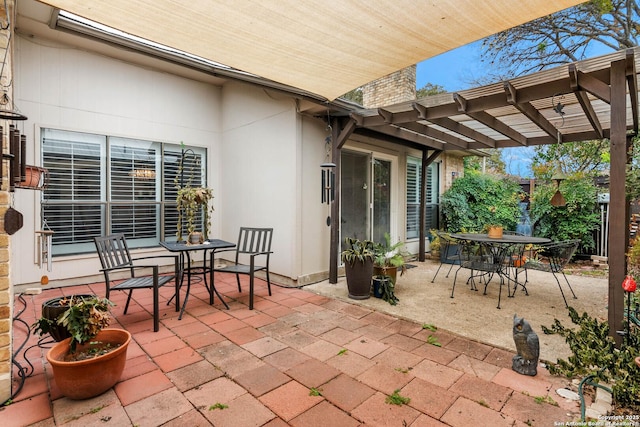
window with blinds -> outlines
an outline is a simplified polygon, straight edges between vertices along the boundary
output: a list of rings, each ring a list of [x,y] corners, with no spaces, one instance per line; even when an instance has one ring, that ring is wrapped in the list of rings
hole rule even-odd
[[[420,191],[422,175],[422,166],[421,159],[409,156],[407,159],[406,192],[407,209],[406,216],[406,239],[419,238],[420,210],[420,206],[421,200]],[[439,163],[432,163],[427,168],[425,226],[426,230],[434,228],[438,228],[438,210],[439,196],[438,192],[439,184]]]
[[[42,193],[42,217],[54,232],[52,252],[54,256],[91,252],[95,251],[93,236],[124,232],[131,247],[148,247],[157,246],[159,241],[175,239],[177,219],[175,199],[177,190],[175,186],[181,182],[179,172],[183,171],[182,182],[191,179],[192,185],[202,185],[205,181],[205,167],[206,153],[204,149],[132,139],[50,129],[42,129],[42,164],[50,173],[49,185]]]

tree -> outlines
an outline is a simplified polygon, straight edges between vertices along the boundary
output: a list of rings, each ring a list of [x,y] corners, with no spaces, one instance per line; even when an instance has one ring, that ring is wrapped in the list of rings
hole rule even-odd
[[[464,158],[464,167],[465,173],[470,171],[479,172],[483,172],[496,175],[506,175],[506,164],[502,157],[502,150],[498,149],[486,149],[477,151],[483,151],[489,155],[487,157],[473,156],[468,156]]]
[[[416,98],[418,99],[433,95],[439,94],[448,92],[443,86],[437,84],[427,83],[424,86],[416,91]]]
[[[534,155],[532,159],[532,169],[536,178],[542,178],[549,166],[553,165],[557,172],[561,172],[566,175],[577,173],[581,173],[591,177],[608,173],[610,164],[609,141],[607,138],[602,140],[592,140],[581,142],[575,142],[542,146],[537,147]]]
[[[481,55],[483,62],[487,62],[507,76],[526,74],[570,62],[574,62],[585,58],[588,53],[588,48],[596,46],[617,50],[638,45],[640,8],[636,0],[592,0],[576,6],[493,35],[483,41]]]

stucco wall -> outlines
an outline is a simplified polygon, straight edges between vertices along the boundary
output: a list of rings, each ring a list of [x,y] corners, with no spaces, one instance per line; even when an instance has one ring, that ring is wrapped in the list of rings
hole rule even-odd
[[[221,186],[222,199],[221,236],[225,239],[235,241],[240,226],[274,227],[272,270],[287,279],[306,281],[308,276],[328,269],[328,227],[322,224],[326,219],[323,213],[326,209],[320,202],[320,165],[324,160],[325,125],[319,120],[298,115],[295,100],[289,97],[241,83],[229,83],[223,88],[223,131],[221,154],[223,159]]]
[[[221,91],[219,87],[151,70],[47,40],[17,36],[16,41],[16,57],[15,102],[28,119],[21,130],[27,137],[28,164],[40,165],[39,128],[46,127],[143,139],[207,147],[209,151],[208,167],[210,184],[216,195],[212,234],[219,234],[219,200],[217,192],[220,187],[219,174],[221,167],[219,148],[221,121],[220,103]],[[40,192],[22,190],[15,193],[15,208],[24,213],[24,227],[12,238],[12,281],[16,284],[39,284],[41,275],[45,273],[37,263],[35,231],[40,229]],[[52,272],[47,273],[53,286],[87,282],[86,277],[96,275],[100,265],[94,254],[85,255],[55,258]]]

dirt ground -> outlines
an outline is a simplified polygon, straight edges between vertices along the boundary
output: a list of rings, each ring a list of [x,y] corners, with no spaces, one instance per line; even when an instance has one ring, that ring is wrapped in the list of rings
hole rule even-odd
[[[482,291],[473,291],[466,283],[470,270],[460,269],[453,299],[451,295],[456,265],[447,278],[448,265],[443,266],[433,284],[432,279],[439,263],[429,260],[423,262],[410,262],[415,266],[397,279],[396,292],[399,302],[395,307],[382,300],[372,297],[366,300],[353,300],[348,297],[345,277],[340,277],[337,284],[331,284],[326,281],[307,286],[307,290],[374,309],[394,316],[432,325],[451,332],[508,350],[515,351],[512,333],[513,318],[515,314],[526,319],[538,335],[540,342],[540,360],[553,361],[568,357],[571,353],[563,338],[555,335],[544,335],[540,325],[549,326],[558,318],[564,326],[573,326],[570,319],[557,283],[552,274],[539,271],[528,271],[528,296],[520,289],[512,299],[507,297],[506,286],[503,286],[501,308],[497,309],[499,286],[499,281],[494,278],[489,285],[485,296]],[[581,313],[586,312],[593,317],[603,320],[607,319],[608,276],[606,270],[601,267],[593,267],[589,262],[570,265],[568,270],[576,274],[567,275],[578,299],[573,298],[563,278],[559,276],[568,304]]]

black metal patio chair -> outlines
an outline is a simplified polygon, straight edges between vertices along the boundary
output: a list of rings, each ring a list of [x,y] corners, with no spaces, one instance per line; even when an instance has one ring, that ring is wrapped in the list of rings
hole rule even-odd
[[[457,240],[451,237],[451,233],[441,231],[437,231],[436,234],[440,241],[440,263],[437,270],[431,281],[433,284],[443,264],[451,264],[445,277],[448,278],[455,264],[459,264],[459,254],[458,252],[460,247]]]
[[[535,250],[535,256],[528,258],[524,265],[525,270],[530,269],[548,272],[552,273],[557,283],[567,308],[568,304],[558,276],[561,273],[575,300],[577,298],[564,272],[565,266],[569,263],[578,247],[580,240],[566,240],[568,241],[554,242],[544,244],[536,245]],[[526,286],[523,288],[526,290]]]
[[[111,290],[129,291],[123,314],[127,313],[133,290],[151,288],[153,293],[153,308],[154,332],[159,331],[159,288],[171,281],[180,277],[179,259],[177,255],[162,255],[132,258],[124,234],[120,233],[101,237],[93,237],[104,275],[106,289],[105,298],[109,299]],[[143,265],[134,263],[137,261],[158,258],[174,258],[174,273],[167,275],[160,275],[158,265],[147,264]],[[121,274],[114,278],[111,273],[122,272],[128,275],[122,280]],[[136,275],[142,270],[148,273],[151,269],[151,275]]]
[[[235,274],[239,292],[241,292],[240,275],[248,275],[250,279],[249,301],[249,309],[252,310],[254,301],[254,280],[255,272],[264,270],[266,273],[266,278],[269,296],[272,296],[269,270],[269,266],[271,251],[273,228],[259,228],[241,227],[239,233],[238,242],[235,249],[235,263],[217,268],[215,266],[213,257],[214,253],[211,254],[211,283],[214,284],[214,272],[223,272]],[[262,265],[257,265],[255,259],[259,257],[264,261]],[[248,264],[241,261],[247,261],[248,257]]]

